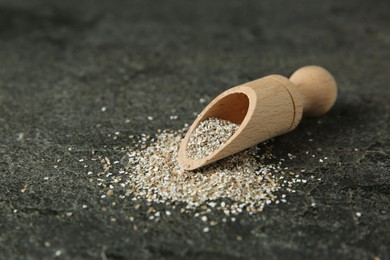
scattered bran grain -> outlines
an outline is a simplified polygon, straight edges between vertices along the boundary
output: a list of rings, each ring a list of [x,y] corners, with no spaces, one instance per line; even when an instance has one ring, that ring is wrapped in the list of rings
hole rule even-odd
[[[261,212],[266,204],[269,204],[277,199],[275,193],[283,188],[288,191],[292,191],[290,187],[295,181],[294,177],[285,176],[285,171],[277,164],[263,163],[272,156],[266,152],[261,155],[260,147],[253,147],[244,151],[197,170],[193,171],[185,171],[178,164],[176,160],[179,145],[187,129],[176,131],[165,130],[160,132],[153,141],[144,149],[131,148],[127,154],[128,164],[123,174],[124,185],[131,190],[131,195],[136,199],[146,200],[148,204],[172,202],[186,202],[186,209],[195,209],[199,207],[212,208],[223,211],[227,215],[235,215],[245,211],[252,213]],[[283,197],[280,202],[287,202]],[[217,203],[218,199],[223,201]]]

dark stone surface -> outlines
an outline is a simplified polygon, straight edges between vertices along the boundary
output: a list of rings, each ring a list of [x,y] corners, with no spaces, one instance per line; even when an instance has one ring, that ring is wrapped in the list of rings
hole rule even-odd
[[[28,1],[0,0],[0,259],[24,258],[37,259],[52,258],[60,252],[60,258],[133,259],[154,258],[177,259],[232,259],[236,258],[255,259],[372,259],[376,256],[390,260],[390,150],[389,127],[390,99],[390,1],[385,1],[163,1]],[[159,128],[179,128],[193,120],[192,112],[202,110],[199,97],[211,97],[232,86],[272,73],[289,74],[299,66],[316,63],[327,68],[335,75],[339,85],[339,99],[334,109],[321,119],[304,119],[296,131],[276,139],[273,144],[275,154],[285,157],[288,152],[298,157],[286,163],[293,170],[305,169],[318,178],[299,188],[286,204],[266,207],[264,212],[256,216],[240,215],[236,221],[217,225],[208,234],[202,233],[203,223],[166,206],[173,214],[157,223],[147,220],[146,210],[134,210],[132,200],[100,199],[102,189],[86,174],[88,170],[97,170],[99,165],[91,162],[78,162],[79,158],[91,158],[91,150],[119,159],[125,154],[117,149],[129,144],[128,134],[153,133]],[[304,153],[322,148],[316,155],[330,158],[321,164]],[[116,140],[106,136],[117,131],[122,132]],[[179,114],[179,121],[167,120],[171,114]],[[362,218],[356,218],[356,212],[362,212]],[[104,105],[108,109],[103,114],[100,110]],[[149,115],[155,117],[153,121],[146,120]],[[243,236],[241,241],[236,240],[237,235]],[[131,215],[136,221],[128,221]]]

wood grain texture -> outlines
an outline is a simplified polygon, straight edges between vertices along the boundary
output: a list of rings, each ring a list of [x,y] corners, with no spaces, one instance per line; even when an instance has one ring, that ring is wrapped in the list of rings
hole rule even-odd
[[[332,75],[327,71],[321,67],[317,66],[306,66],[294,72],[290,79],[294,83],[295,87],[301,95],[303,99],[303,108],[304,106],[303,114],[306,116],[319,116],[324,114],[329,111],[334,104],[336,100],[337,96],[337,87],[336,82]]]
[[[296,85],[290,80],[280,75],[272,75],[249,82],[230,89],[224,92],[211,101],[194,122],[188,131],[181,144],[178,155],[178,162],[184,169],[191,170],[201,167],[253,146],[266,140],[293,130],[301,120],[303,112],[309,115],[320,115],[329,110],[335,101],[337,91],[335,82],[330,73],[318,66],[308,66],[300,69],[293,74]],[[211,117],[226,119],[241,126],[225,144],[208,156],[200,159],[186,158],[185,151],[189,139],[192,133],[201,122]]]

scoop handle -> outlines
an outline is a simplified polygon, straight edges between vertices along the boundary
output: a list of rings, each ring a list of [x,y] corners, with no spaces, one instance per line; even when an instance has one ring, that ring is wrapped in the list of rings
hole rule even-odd
[[[306,66],[299,69],[293,73],[289,79],[292,83],[293,82],[296,88],[301,95],[303,104],[303,116],[319,116],[324,114],[329,111],[334,104],[336,100],[337,96],[337,86],[336,82],[334,78],[328,71],[321,67],[317,66]]]

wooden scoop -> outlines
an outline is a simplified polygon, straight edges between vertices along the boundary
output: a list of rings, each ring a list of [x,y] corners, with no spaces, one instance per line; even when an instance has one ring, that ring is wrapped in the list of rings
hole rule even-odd
[[[325,114],[334,105],[337,95],[337,87],[333,76],[326,70],[318,66],[306,66],[294,72],[290,78],[278,75],[270,75],[235,87],[225,91],[208,104],[206,108],[202,111],[189,129],[184,139],[182,140],[178,154],[178,162],[183,169],[192,170],[206,165],[241,151],[276,136],[292,131],[299,123],[303,115],[312,116],[319,116]],[[237,131],[231,136],[229,140],[208,156],[200,159],[194,159],[186,156],[186,148],[191,134],[202,121],[211,117],[227,120],[240,125]]]

